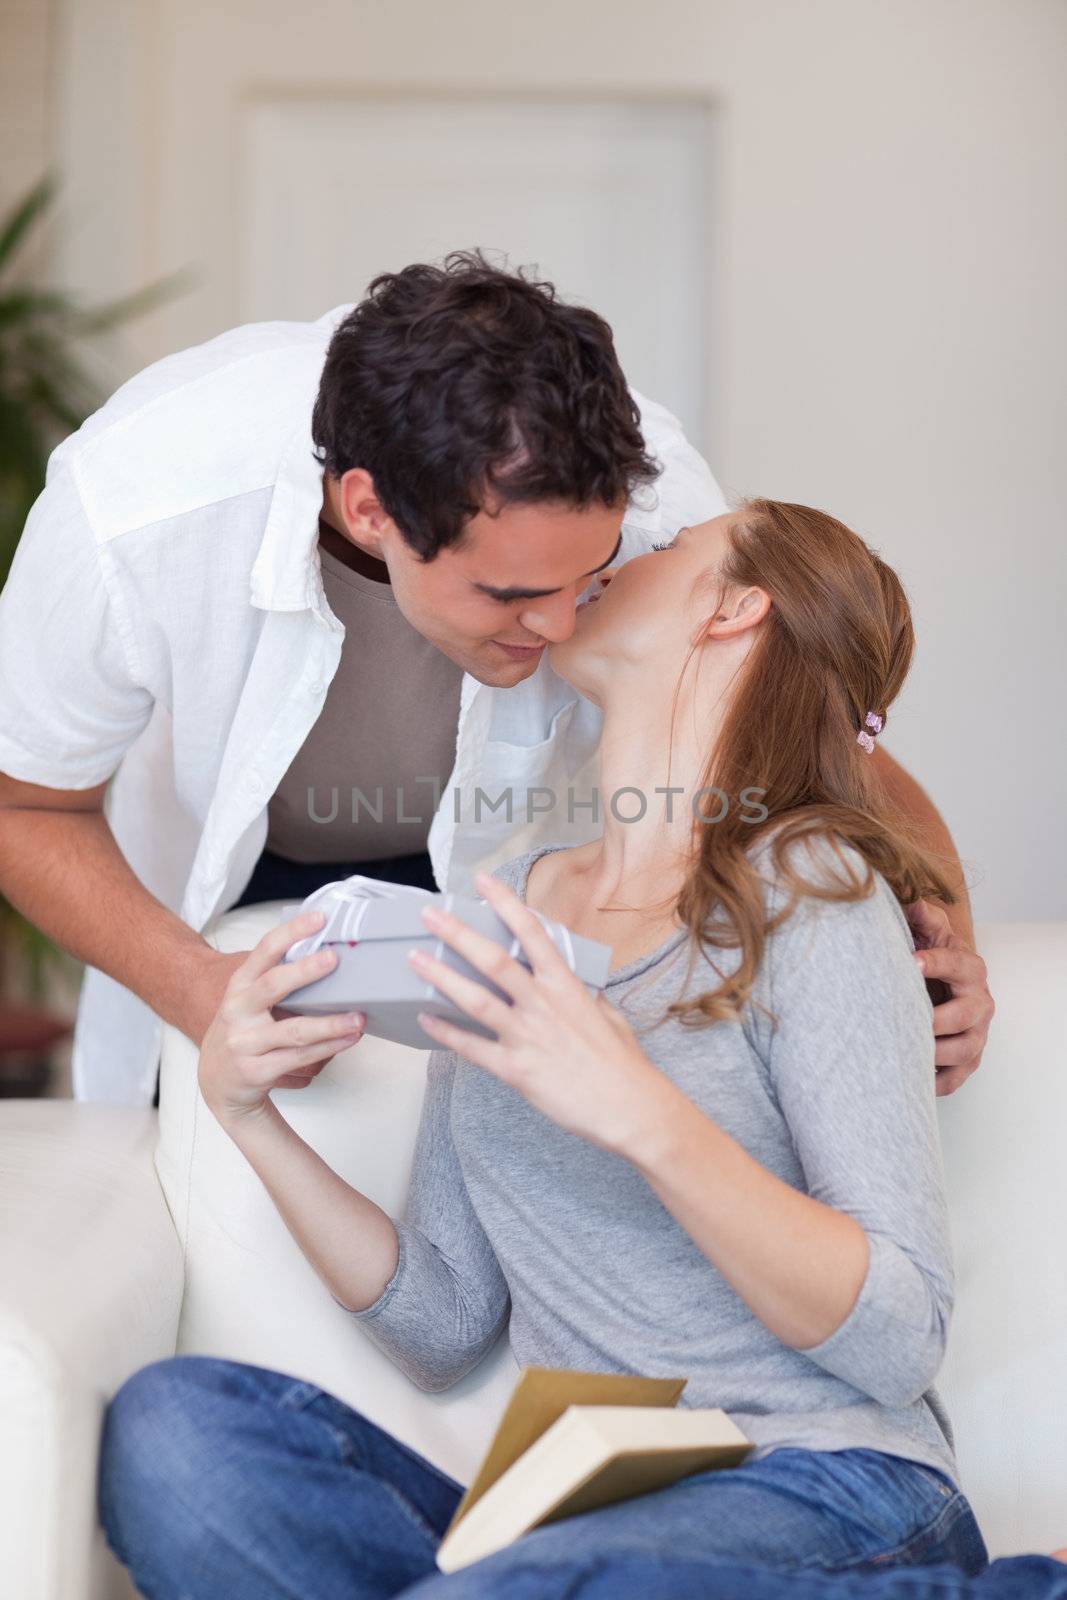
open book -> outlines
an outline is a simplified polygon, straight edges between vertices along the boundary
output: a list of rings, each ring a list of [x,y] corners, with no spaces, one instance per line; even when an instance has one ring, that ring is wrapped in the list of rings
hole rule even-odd
[[[695,1472],[740,1464],[754,1447],[721,1409],[674,1409],[687,1379],[659,1379],[530,1367],[523,1368],[508,1406],[476,1476],[460,1502],[435,1556],[439,1570],[450,1573],[498,1551],[535,1526],[659,1489]]]

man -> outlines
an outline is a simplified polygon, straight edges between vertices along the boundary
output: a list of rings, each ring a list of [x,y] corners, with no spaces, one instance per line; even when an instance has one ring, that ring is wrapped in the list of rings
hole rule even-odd
[[[200,932],[216,914],[242,900],[295,895],[356,870],[433,887],[468,889],[473,872],[549,838],[579,842],[598,831],[593,804],[599,715],[540,660],[546,643],[569,635],[577,605],[597,573],[725,509],[717,484],[668,411],[628,391],[605,323],[589,310],[560,303],[552,288],[462,254],[376,279],[364,300],[309,324],[253,324],[166,359],[134,378],[54,454],[0,603],[0,890],[49,936],[88,965],[75,1036],[74,1085],[78,1096],[139,1103],[154,1093],[161,1017],[200,1043],[238,957],[212,951]],[[992,1010],[963,895],[953,910],[920,909],[927,976],[947,979],[954,997],[936,1012],[940,1091],[952,1090],[978,1062]],[[879,749],[874,758],[931,841],[953,855],[946,828],[921,790]]]

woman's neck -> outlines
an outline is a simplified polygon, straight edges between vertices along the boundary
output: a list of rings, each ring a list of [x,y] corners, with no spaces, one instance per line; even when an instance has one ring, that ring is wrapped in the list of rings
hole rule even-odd
[[[719,711],[704,704],[698,709],[689,695],[681,694],[673,711],[669,701],[661,705],[652,696],[614,696],[605,704],[600,753],[599,798],[603,835],[582,849],[581,866],[585,884],[596,897],[612,897],[622,892],[630,903],[652,905],[676,895],[682,884],[692,846],[694,821],[693,801],[707,767],[709,751],[718,732]]]

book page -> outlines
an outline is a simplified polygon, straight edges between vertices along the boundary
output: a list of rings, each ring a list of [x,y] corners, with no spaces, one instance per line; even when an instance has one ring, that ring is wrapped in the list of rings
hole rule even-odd
[[[571,1405],[675,1406],[686,1384],[686,1378],[653,1378],[625,1375],[586,1373],[564,1369],[529,1367],[522,1370],[508,1405],[474,1479],[461,1500],[445,1534],[450,1533],[468,1511],[492,1485]]]

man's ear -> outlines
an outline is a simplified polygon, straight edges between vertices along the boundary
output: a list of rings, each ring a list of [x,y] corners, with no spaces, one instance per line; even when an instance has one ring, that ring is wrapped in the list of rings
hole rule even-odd
[[[697,626],[691,639],[694,644],[716,641],[723,641],[741,636],[762,622],[770,610],[771,600],[767,592],[755,584],[726,589],[722,592],[707,616]]]
[[[378,498],[371,475],[364,468],[353,468],[343,474],[339,481],[339,495],[342,514],[349,534],[365,549],[380,550],[384,533],[393,523]]]

